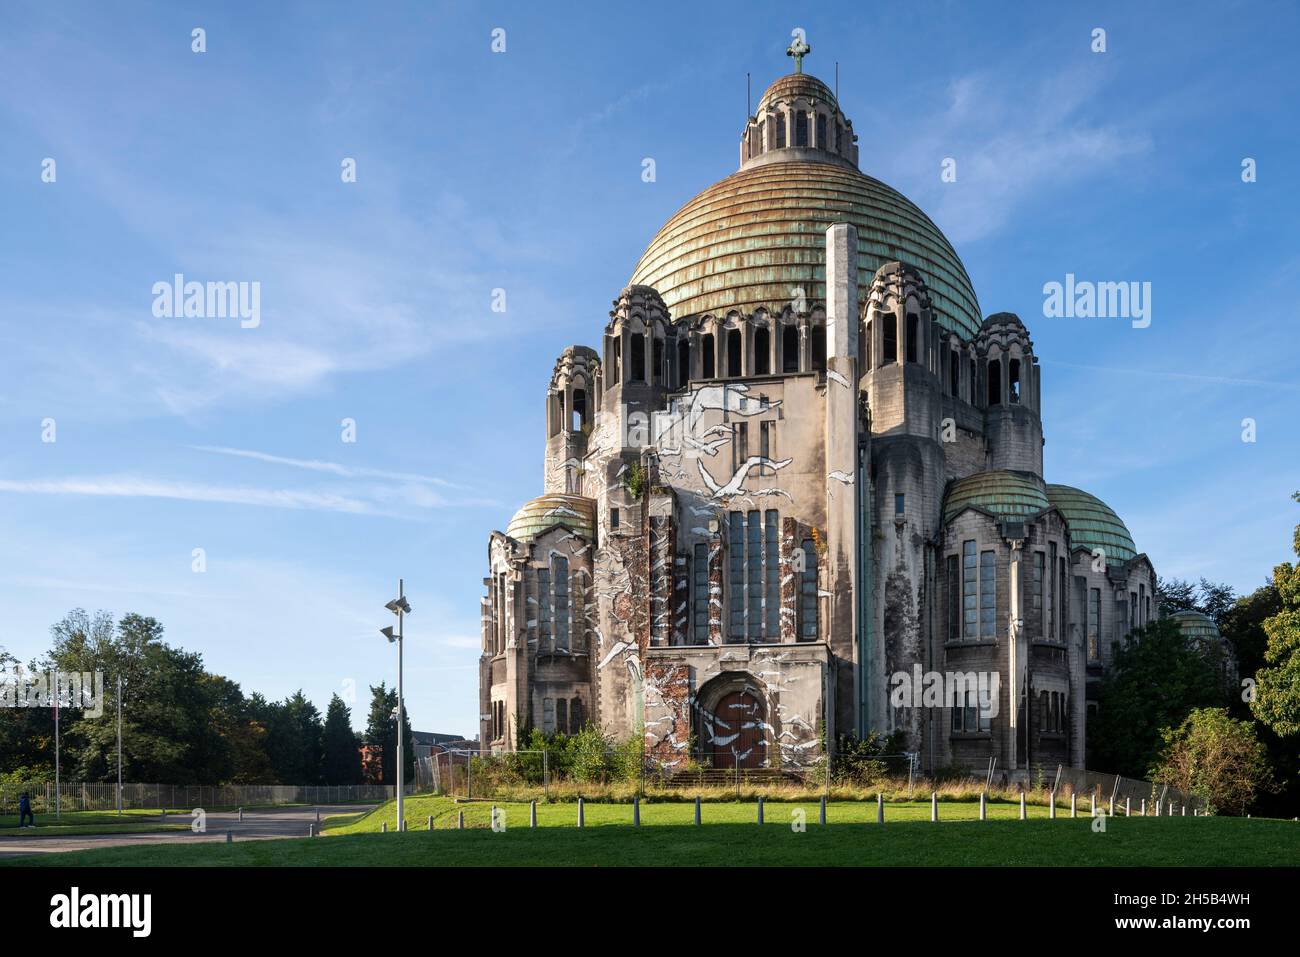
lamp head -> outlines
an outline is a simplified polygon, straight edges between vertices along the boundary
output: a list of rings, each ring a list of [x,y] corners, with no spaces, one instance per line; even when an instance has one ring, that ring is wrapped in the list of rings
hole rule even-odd
[[[397,641],[397,636],[392,626],[386,626],[380,629],[381,633],[385,636],[390,643]]]

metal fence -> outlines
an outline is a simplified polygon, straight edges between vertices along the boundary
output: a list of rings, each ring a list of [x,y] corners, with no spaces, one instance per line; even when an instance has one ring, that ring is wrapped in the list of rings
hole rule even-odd
[[[382,802],[395,797],[395,787],[380,785],[299,786],[287,785],[251,785],[197,786],[154,784],[122,784],[121,789],[121,805],[123,809],[181,809],[296,804],[323,804],[367,801]],[[43,781],[39,783],[0,785],[0,814],[16,814],[19,797],[24,792],[29,794],[34,813],[53,813],[57,806],[60,811],[110,811],[118,808],[118,784],[110,782],[64,782],[57,785]],[[408,784],[406,791],[411,794],[414,788]]]
[[[1208,810],[1208,802],[1203,798],[1177,788],[1148,781],[1081,769],[1058,766],[1054,772],[1048,772],[1046,786],[1060,794],[1067,789],[1078,795],[1089,795],[1101,806],[1109,807],[1112,800],[1117,807],[1121,807],[1127,798],[1135,809],[1144,801],[1153,811],[1158,804],[1166,814],[1170,804],[1202,812]]]

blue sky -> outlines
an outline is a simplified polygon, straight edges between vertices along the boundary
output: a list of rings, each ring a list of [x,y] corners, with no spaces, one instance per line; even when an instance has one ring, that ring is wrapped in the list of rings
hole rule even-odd
[[[950,237],[969,270],[984,312],[1016,311],[1030,328],[1042,366],[1047,480],[1085,487],[1115,506],[1162,575],[1220,580],[1250,590],[1289,554],[1300,478],[1300,351],[1295,330],[1300,277],[1296,47],[1300,14],[1292,3],[1046,4],[872,3],[583,5],[462,3],[13,4],[0,11],[0,644],[25,659],[47,648],[49,626],[74,606],[157,616],[173,642],[203,653],[210,668],[276,698],[302,687],[322,708],[332,692],[365,685],[395,678],[396,658],[377,631],[401,575],[415,612],[408,621],[407,704],[417,729],[474,733],[477,711],[478,606],[488,533],[541,488],[545,391],[555,356],[568,344],[597,342],[610,306],[657,227],[695,193],[735,170],[748,71],[755,95],[789,68],[790,29],[803,26],[813,49],[805,68],[830,82],[839,61],[841,103],[860,135],[861,167],[914,199]],[[180,272],[189,279],[261,283],[261,323],[153,317],[151,286]],[[1043,317],[1043,286],[1065,278],[1152,283],[1152,323]],[[207,30],[207,53],[191,53],[192,28]],[[1092,28],[1107,30],[1107,52],[1090,52]],[[1258,182],[1241,182],[1242,158],[1257,160]],[[357,183],[340,182],[343,158],[357,160]],[[940,182],[943,158],[957,160],[957,182]],[[491,30],[506,30],[506,53],[491,52]],[[641,181],[642,158],[656,159],[657,181]],[[492,289],[506,289],[506,313],[491,311]],[[192,572],[192,549],[205,549],[207,572]],[[56,160],[57,182],[40,180],[45,157]],[[356,442],[342,442],[342,419],[356,420]],[[57,442],[41,442],[44,419],[55,419]],[[1240,439],[1246,417],[1256,420],[1257,442]]]

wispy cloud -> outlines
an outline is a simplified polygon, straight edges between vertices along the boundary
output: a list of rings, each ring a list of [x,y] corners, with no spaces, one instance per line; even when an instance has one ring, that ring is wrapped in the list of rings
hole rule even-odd
[[[450,488],[462,489],[467,487],[433,476],[346,465],[330,461],[299,459],[250,450],[216,446],[190,446],[196,450],[211,453],[250,459],[267,463],[332,474],[344,477],[380,478],[399,481],[428,483]]]
[[[364,514],[377,514],[373,505],[360,499],[330,492],[211,485],[127,476],[101,476],[97,477],[17,480],[0,478],[0,493],[170,499],[186,501],[221,503],[293,509],[305,509]]]

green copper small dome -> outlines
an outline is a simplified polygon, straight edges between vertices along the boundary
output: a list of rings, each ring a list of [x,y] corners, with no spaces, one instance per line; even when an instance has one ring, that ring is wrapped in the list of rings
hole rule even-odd
[[[973,474],[950,483],[944,502],[944,523],[950,522],[966,507],[976,507],[992,513],[999,519],[1016,521],[1027,519],[1048,508],[1050,504],[1042,479],[1032,473],[1006,470],[992,470]]]
[[[1047,484],[1048,499],[1062,514],[1068,526],[1072,545],[1092,550],[1099,548],[1103,550],[1107,564],[1121,565],[1137,556],[1136,546],[1125,524],[1111,508],[1094,496],[1079,489],[1063,485]]]
[[[531,500],[521,507],[511,520],[506,530],[507,535],[521,542],[531,542],[553,527],[562,526],[589,540],[594,539],[595,515],[595,504],[593,500],[582,496],[561,494],[547,494]]]
[[[1213,620],[1201,613],[1189,610],[1173,613],[1170,618],[1177,622],[1183,634],[1191,639],[1199,641],[1209,640],[1218,641],[1221,637],[1221,633]]]

